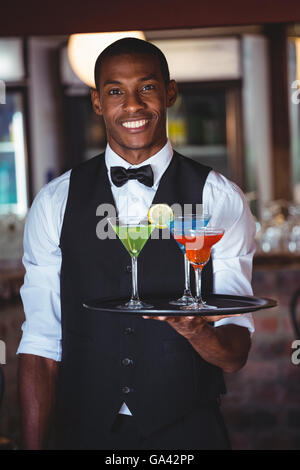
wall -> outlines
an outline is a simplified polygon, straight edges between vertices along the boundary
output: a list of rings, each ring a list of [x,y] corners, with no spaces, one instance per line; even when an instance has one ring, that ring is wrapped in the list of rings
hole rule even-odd
[[[52,178],[59,175],[64,157],[63,116],[61,86],[59,79],[59,62],[58,47],[61,43],[61,39],[49,38],[30,38],[28,42],[28,71],[30,79],[28,88],[30,133],[31,151],[32,186],[33,197]]]
[[[254,295],[273,298],[278,301],[278,306],[268,310],[262,310],[254,313],[256,331],[252,339],[252,346],[246,366],[240,372],[225,376],[228,390],[227,396],[223,398],[223,410],[230,432],[234,449],[300,449],[300,365],[293,365],[291,361],[292,343],[296,338],[293,330],[289,312],[289,305],[294,292],[299,288],[299,269],[290,270],[286,269],[272,270],[266,268],[254,271],[253,282]]]
[[[1,35],[35,35],[81,33],[102,31],[147,30],[179,28],[189,28],[213,26],[238,25],[247,25],[267,23],[292,22],[300,20],[299,0],[254,0],[247,2],[242,2],[238,0],[213,0],[209,2],[197,0],[165,0],[161,2],[143,2],[141,10],[141,2],[137,0],[126,2],[119,0],[112,2],[95,2],[95,0],[73,0],[72,4],[58,0],[44,3],[31,0],[6,2],[1,7],[0,25]]]

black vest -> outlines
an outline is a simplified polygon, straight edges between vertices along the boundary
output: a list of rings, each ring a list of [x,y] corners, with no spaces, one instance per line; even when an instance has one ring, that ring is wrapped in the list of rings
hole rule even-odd
[[[194,350],[188,341],[165,322],[140,318],[124,313],[112,314],[88,310],[81,305],[87,299],[131,297],[130,257],[118,238],[100,240],[96,234],[96,228],[101,218],[97,209],[101,203],[114,204],[103,154],[81,164],[72,170],[68,197],[60,241],[62,255],[61,282],[62,338],[62,357],[57,394],[58,439],[62,448],[98,448],[102,433],[108,432],[124,400],[134,416],[141,433],[146,436],[163,426],[183,416],[200,404],[212,401],[225,392],[222,371],[203,360]],[[157,297],[177,298],[182,294],[184,282],[183,256],[174,239],[155,239],[149,238],[138,259],[139,294],[142,299]],[[153,203],[182,204],[201,204],[203,187],[210,169],[180,155],[175,152],[170,164],[162,178]],[[203,291],[212,292],[212,271],[210,262],[203,271]]]

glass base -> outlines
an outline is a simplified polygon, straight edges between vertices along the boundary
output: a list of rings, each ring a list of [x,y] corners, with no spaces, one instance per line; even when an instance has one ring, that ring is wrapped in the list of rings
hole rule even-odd
[[[127,310],[132,310],[149,309],[153,308],[153,306],[143,302],[139,300],[133,300],[131,299],[130,301],[123,305],[116,306],[118,307],[116,308]]]
[[[200,311],[208,309],[217,309],[217,307],[216,306],[208,305],[206,302],[199,301],[192,303],[192,304],[181,307],[181,310],[193,310]]]
[[[182,294],[184,295],[180,298],[179,299],[170,301],[169,304],[173,305],[177,305],[179,306],[183,305],[187,306],[187,305],[195,303],[195,298],[190,294]]]

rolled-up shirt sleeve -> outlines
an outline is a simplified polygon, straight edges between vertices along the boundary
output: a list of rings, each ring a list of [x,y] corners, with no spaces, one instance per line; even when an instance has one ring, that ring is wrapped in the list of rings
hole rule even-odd
[[[207,201],[206,208],[212,215],[210,222],[210,226],[224,228],[225,232],[223,238],[212,248],[214,283],[214,293],[219,294],[242,295],[252,295],[253,293],[251,284],[253,256],[255,252],[255,237],[256,229],[255,222],[244,195],[238,186],[228,180],[218,173],[211,172],[207,181],[206,196]],[[226,324],[235,324],[249,328],[251,335],[255,330],[252,313],[247,313],[240,316],[232,316],[215,322],[215,326],[220,326]]]
[[[25,320],[22,326],[22,336],[17,353],[33,354],[59,361],[61,360],[61,320],[60,287],[61,252],[59,246],[59,228],[62,216],[59,212],[53,213],[53,195],[50,190],[55,186],[50,184],[44,187],[35,198],[27,217],[24,234],[24,253],[22,261],[26,270],[24,281],[20,291],[25,315]],[[61,203],[57,207],[61,208]]]

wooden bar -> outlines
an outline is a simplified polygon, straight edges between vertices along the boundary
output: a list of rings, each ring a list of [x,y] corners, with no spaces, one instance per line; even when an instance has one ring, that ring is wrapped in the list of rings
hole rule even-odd
[[[276,253],[264,254],[258,253],[254,255],[253,264],[253,269],[281,269],[286,268],[291,269],[295,268],[300,269],[300,253],[295,254],[289,253]]]

